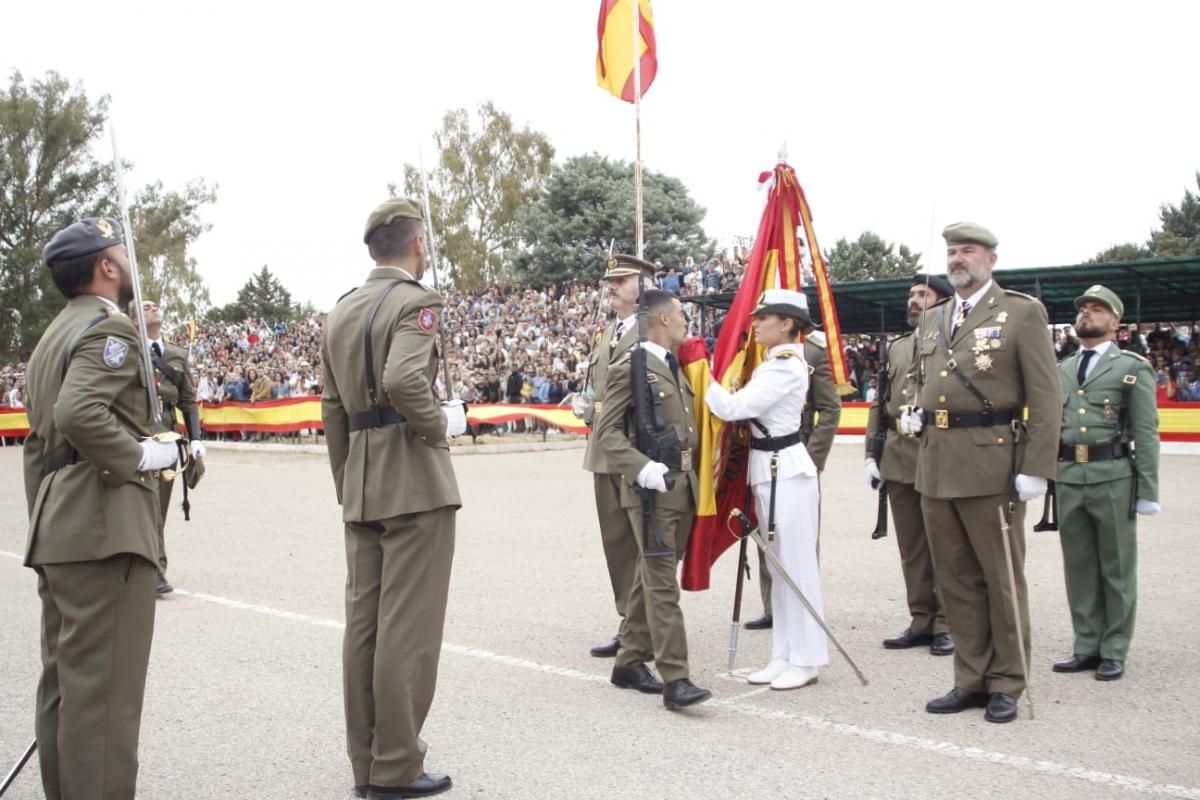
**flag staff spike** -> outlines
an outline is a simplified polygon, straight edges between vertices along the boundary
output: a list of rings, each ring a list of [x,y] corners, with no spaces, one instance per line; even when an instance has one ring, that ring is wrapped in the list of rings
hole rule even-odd
[[[786,140],[781,144],[778,154],[778,163],[784,163],[787,161],[788,153],[787,145]]]
[[[639,25],[641,0],[627,0],[630,4],[633,47],[633,63],[636,147],[635,152],[635,229],[636,255],[639,259],[644,257],[643,202],[642,169],[640,127],[641,79],[641,45]]]

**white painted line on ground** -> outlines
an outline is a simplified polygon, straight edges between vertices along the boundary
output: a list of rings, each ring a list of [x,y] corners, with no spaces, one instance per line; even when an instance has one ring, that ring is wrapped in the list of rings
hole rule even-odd
[[[11,558],[16,560],[23,561],[24,557],[21,555],[7,551],[0,551],[0,555]]]

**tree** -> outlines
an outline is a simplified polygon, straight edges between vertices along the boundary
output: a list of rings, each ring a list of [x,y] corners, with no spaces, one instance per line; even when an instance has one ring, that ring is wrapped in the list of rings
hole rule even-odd
[[[1113,246],[1099,253],[1086,263],[1102,263],[1145,259],[1153,256],[1153,252],[1147,245],[1134,243],[1126,243]]]
[[[571,158],[553,171],[543,196],[521,215],[522,250],[514,258],[514,272],[533,283],[544,284],[570,278],[594,282],[603,272],[611,241],[615,252],[633,253],[635,249],[634,216],[635,212],[633,164],[593,154]],[[716,244],[707,238],[700,224],[706,211],[693,200],[679,179],[648,171],[644,172],[643,211],[646,259],[663,261],[666,266],[679,265],[690,255],[711,254]]]
[[[490,101],[478,107],[477,129],[473,129],[471,116],[465,108],[447,112],[435,137],[439,155],[429,181],[431,222],[437,239],[439,259],[446,267],[451,281],[458,287],[471,288],[497,281],[503,273],[506,256],[517,244],[517,217],[522,208],[537,199],[551,167],[554,151],[547,137],[526,127],[517,130],[508,114],[497,109]],[[419,167],[405,164],[404,191],[408,197],[421,198],[423,189]]]
[[[1149,240],[1143,244],[1127,243],[1111,247],[1097,254],[1086,263],[1100,263],[1160,257],[1171,257],[1200,255],[1200,196],[1186,189],[1180,205],[1163,204],[1160,208],[1160,229],[1151,232]],[[1200,170],[1195,175],[1198,188],[1200,188]]]
[[[108,97],[91,102],[82,89],[53,71],[28,84],[18,71],[13,73],[7,90],[0,95],[0,308],[0,360],[27,359],[40,335],[64,303],[41,259],[42,249],[56,231],[87,215],[120,217],[111,167],[96,160],[89,146],[102,137],[106,122]],[[198,210],[215,197],[202,183],[193,183],[182,193],[164,191],[161,184],[153,184],[136,195],[130,211],[142,285],[159,287],[147,297],[163,300],[169,313],[189,313],[207,302],[207,294],[186,249],[208,227],[199,221]]]
[[[213,309],[208,316],[210,320],[228,322],[241,322],[247,319],[263,320],[268,323],[295,319],[302,308],[292,302],[291,294],[271,272],[268,266],[264,265],[260,272],[251,276],[238,292],[236,300],[222,307]]]
[[[838,240],[833,247],[824,253],[831,283],[851,282],[903,277],[909,277],[921,270],[920,253],[914,253],[905,245],[901,244],[898,249],[871,231],[865,231],[853,244],[844,238]]]

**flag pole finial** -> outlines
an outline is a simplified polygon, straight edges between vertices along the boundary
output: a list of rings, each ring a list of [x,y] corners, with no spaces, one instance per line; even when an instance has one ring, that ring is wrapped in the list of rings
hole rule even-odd
[[[787,160],[788,153],[786,140],[781,145],[778,152],[778,163],[785,163]]]

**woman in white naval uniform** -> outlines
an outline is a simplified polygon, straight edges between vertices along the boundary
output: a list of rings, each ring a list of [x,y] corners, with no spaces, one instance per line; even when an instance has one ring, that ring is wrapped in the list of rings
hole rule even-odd
[[[802,334],[814,329],[804,293],[773,288],[765,291],[752,315],[756,341],[767,348],[765,358],[742,389],[732,393],[714,381],[706,393],[706,404],[714,414],[725,421],[750,420],[752,446],[747,477],[756,498],[756,512],[760,530],[767,531],[772,517],[772,460],[777,456],[773,515],[776,537],[767,543],[817,612],[823,614],[817,555],[819,496],[817,469],[798,437],[809,378],[803,355]],[[799,688],[817,680],[819,667],[828,664],[827,639],[822,629],[771,565],[774,617],[771,663],[749,677],[749,683],[781,690]]]

